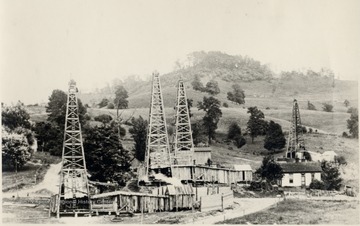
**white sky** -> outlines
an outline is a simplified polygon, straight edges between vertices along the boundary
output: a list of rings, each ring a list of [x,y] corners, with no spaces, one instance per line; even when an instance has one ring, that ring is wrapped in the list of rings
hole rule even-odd
[[[1,30],[0,47],[1,101],[8,103],[20,100],[27,104],[47,100],[52,90],[56,88],[66,90],[68,79],[73,78],[77,81],[79,89],[86,90],[101,86],[115,78],[122,78],[130,74],[149,75],[155,68],[162,74],[172,70],[177,59],[184,58],[189,52],[202,50],[206,51],[217,50],[232,54],[248,55],[268,65],[276,72],[283,70],[300,70],[306,68],[318,70],[322,67],[331,68],[342,79],[356,80],[360,73],[360,1],[328,0],[304,1],[259,1],[251,0],[245,1],[207,0],[176,1],[168,0],[121,1],[63,0],[9,0],[0,2],[0,26]]]

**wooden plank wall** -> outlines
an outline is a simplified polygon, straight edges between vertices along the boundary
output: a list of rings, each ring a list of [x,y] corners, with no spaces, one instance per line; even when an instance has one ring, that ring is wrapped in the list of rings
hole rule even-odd
[[[111,213],[117,213],[121,211],[134,212],[134,213],[147,212],[147,213],[169,211],[181,209],[191,209],[193,206],[194,200],[194,194],[187,194],[165,195],[142,194],[130,193],[121,192],[120,194],[111,194],[107,196],[102,195],[102,197],[92,198],[92,211],[98,213],[102,212]]]
[[[244,171],[240,171],[231,169],[221,168],[217,168],[202,166],[190,166],[178,165],[174,165],[172,170],[173,177],[178,178],[181,180],[190,180],[201,177],[202,175],[202,179],[207,182],[218,181],[218,183],[227,184],[236,183],[240,181],[248,181],[252,180],[252,171],[245,171],[245,178],[243,174]]]

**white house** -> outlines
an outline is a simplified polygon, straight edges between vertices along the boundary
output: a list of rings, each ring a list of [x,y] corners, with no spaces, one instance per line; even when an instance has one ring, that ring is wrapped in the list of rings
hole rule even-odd
[[[279,185],[283,187],[308,187],[312,181],[316,179],[317,180],[321,181],[321,174],[322,170],[320,165],[319,163],[309,162],[298,162],[296,163],[280,163],[281,168],[282,166],[283,174],[283,178],[279,181]]]

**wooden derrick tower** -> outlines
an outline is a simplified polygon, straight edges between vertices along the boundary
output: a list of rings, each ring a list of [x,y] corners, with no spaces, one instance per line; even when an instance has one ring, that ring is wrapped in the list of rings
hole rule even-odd
[[[61,213],[71,212],[78,213],[89,213],[91,209],[88,180],[82,139],[81,128],[78,111],[77,91],[75,80],[70,80],[69,85],[66,113],[65,129],[62,156],[62,167],[60,173],[60,180],[59,193],[57,205],[57,214],[58,218]]]
[[[177,99],[175,120],[174,153],[174,163],[181,165],[189,165],[193,164],[194,147],[193,142],[191,126],[189,111],[187,102],[187,98],[185,88],[182,79],[180,79],[178,85]]]
[[[304,140],[302,128],[300,114],[296,98],[293,102],[292,117],[292,121],[286,148],[286,157],[289,158],[296,158],[303,159],[303,152],[306,150]]]
[[[157,173],[162,173],[168,177],[172,176],[169,142],[167,131],[166,120],[162,96],[159,74],[155,71],[152,75],[152,84],[151,99],[149,117],[149,123],[147,139],[147,143],[145,157],[146,164],[145,167],[145,173],[147,177],[148,177]]]

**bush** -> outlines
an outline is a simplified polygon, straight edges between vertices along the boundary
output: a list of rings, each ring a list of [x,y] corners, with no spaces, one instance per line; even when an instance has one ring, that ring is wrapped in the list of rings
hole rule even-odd
[[[333,105],[327,103],[323,103],[323,111],[328,112],[333,112]]]
[[[311,128],[309,128],[308,133],[313,133],[313,129]]]
[[[345,132],[343,132],[342,135],[342,137],[347,138],[350,136]]]
[[[308,100],[308,105],[307,109],[310,110],[316,110],[316,107],[309,101]]]
[[[309,186],[310,189],[318,189],[323,190],[324,188],[324,183],[321,181],[315,179],[315,180],[312,181]]]
[[[229,107],[228,103],[224,102],[223,105],[223,107],[228,108]]]
[[[100,115],[99,115],[95,117],[94,118],[95,121],[97,121],[101,122],[105,124],[110,122],[112,119],[112,117],[110,115],[106,114],[102,114]]]
[[[231,140],[235,138],[237,135],[241,135],[241,129],[237,123],[236,122],[232,122],[229,127],[228,130],[227,138]]]
[[[304,156],[305,160],[310,161],[312,161],[312,158],[309,152],[304,152]]]
[[[236,144],[237,148],[240,148],[246,144],[246,141],[244,137],[240,135],[236,135],[234,138],[235,146]]]
[[[114,109],[115,107],[113,103],[108,103],[107,108],[110,109]]]

